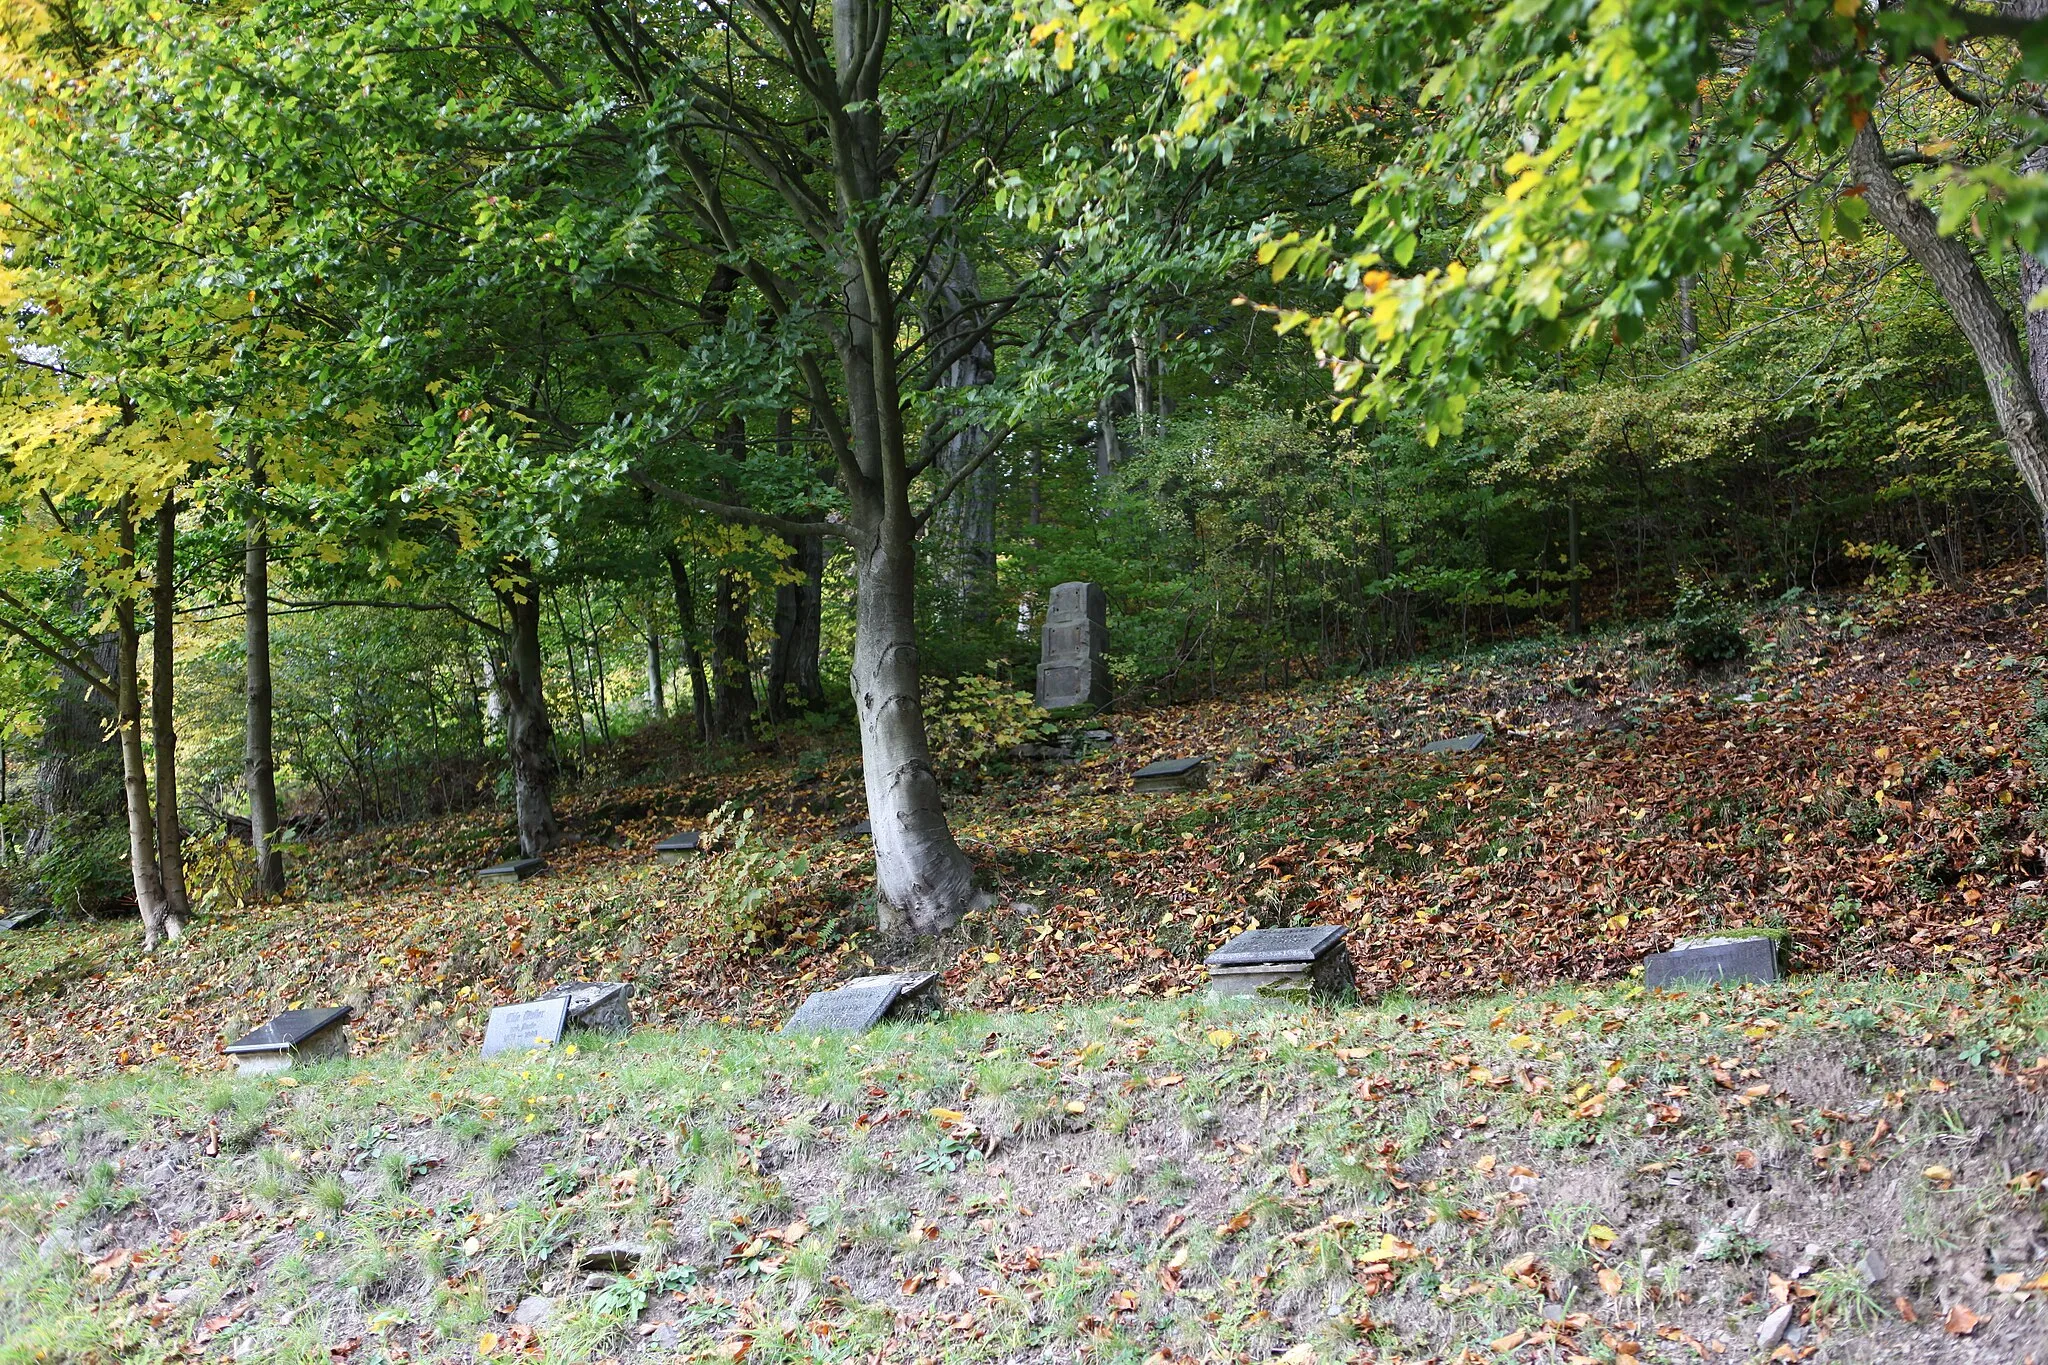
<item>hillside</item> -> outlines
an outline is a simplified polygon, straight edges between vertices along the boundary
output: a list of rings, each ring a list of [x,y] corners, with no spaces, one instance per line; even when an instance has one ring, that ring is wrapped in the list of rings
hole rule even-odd
[[[960,1007],[1010,1010],[1181,994],[1200,980],[1200,957],[1240,925],[1308,920],[1348,924],[1362,990],[1444,998],[1489,988],[1619,980],[1678,934],[1735,923],[1788,927],[1804,967],[1864,973],[1955,972],[1990,983],[2048,966],[2033,774],[2048,752],[2037,710],[2043,616],[2018,572],[1959,593],[1799,604],[1752,622],[1756,657],[1717,675],[1691,675],[1640,633],[1521,645],[1296,689],[1109,716],[1115,740],[1071,764],[1016,763],[970,776],[951,796],[956,831],[1013,908],[972,919],[956,939],[922,951]],[[646,1022],[776,1024],[803,993],[892,952],[873,937],[864,841],[842,831],[862,814],[856,755],[845,741],[795,734],[776,752],[727,758],[677,782],[577,795],[567,805],[574,845],[550,857],[550,873],[515,887],[477,887],[466,872],[509,852],[505,817],[487,813],[315,842],[292,901],[213,913],[177,951],[145,959],[129,923],[39,930],[0,942],[0,1035],[19,1070],[74,1076],[158,1061],[210,1070],[222,1043],[288,1002],[345,1000],[358,1007],[358,1048],[469,1051],[488,1007],[567,979],[629,978]],[[656,864],[650,845],[726,803],[756,811],[744,850],[681,869]],[[1128,775],[1153,757],[1206,754],[1217,776],[1206,793],[1138,797]],[[1423,741],[1476,729],[1492,736],[1478,753],[1440,758],[1418,752]]]

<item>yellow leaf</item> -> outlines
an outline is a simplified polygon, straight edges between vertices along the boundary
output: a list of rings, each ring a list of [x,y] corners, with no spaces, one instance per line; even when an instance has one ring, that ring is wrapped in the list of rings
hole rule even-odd
[[[500,1343],[500,1336],[494,1332],[484,1332],[478,1339],[476,1350],[478,1355],[486,1355],[496,1352]]]
[[[1206,1037],[1209,1042],[1218,1049],[1226,1049],[1232,1046],[1236,1040],[1235,1034],[1231,1031],[1223,1029],[1214,1029],[1207,1032]]]
[[[1604,1250],[1612,1245],[1616,1239],[1617,1235],[1613,1229],[1604,1225],[1595,1224],[1589,1228],[1587,1236],[1590,1243],[1597,1249]]]

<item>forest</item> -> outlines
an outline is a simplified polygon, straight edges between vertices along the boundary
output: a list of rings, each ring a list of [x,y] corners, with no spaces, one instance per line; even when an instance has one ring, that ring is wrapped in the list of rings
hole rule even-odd
[[[0,1034],[0,1253],[0,1359],[529,1359],[998,1360],[1613,1360],[1890,1347],[1983,1362],[2047,1345],[2048,1233],[2021,1115],[2048,1074],[2048,825],[2036,781],[2048,745],[2048,17],[2014,0],[0,0]],[[628,983],[637,1024],[680,1028],[699,1064],[591,1033],[520,1073],[434,1071],[484,1042],[487,1010],[592,981]],[[1630,1169],[1663,1171],[1717,1101],[1731,1223],[1697,1226],[1662,1283],[1663,1233],[1623,1227],[1603,1136],[1626,1104]],[[1202,993],[1233,935],[1329,926],[1348,934],[1344,1010],[1253,1017]],[[1041,1143],[1124,1211],[1029,1247],[920,1232],[937,1197],[993,1220],[1004,1156]],[[932,972],[954,1013],[819,1050],[760,1039],[812,991]],[[331,1076],[196,1094],[265,1016],[320,1005],[351,1010],[356,1050]],[[161,1234],[126,1233],[120,1190],[218,1234],[256,1287],[169,1301]],[[1423,1157],[1483,1129],[1506,1174],[1568,1159],[1590,1193],[1547,1223]],[[1081,707],[1044,706],[1059,584],[1100,588],[1107,692]],[[1729,933],[1770,937],[1773,982],[1692,1007],[1645,964]],[[1984,1276],[1879,1274],[1976,1178]],[[236,1211],[336,1233],[287,1278],[243,1243]],[[201,1206],[184,1157],[123,1187],[133,1144],[246,1164],[238,1194]],[[357,1178],[376,1160],[390,1217],[472,1220],[386,1246]],[[265,1296],[344,1285],[319,1327]],[[1792,1208],[1751,1176],[1813,1152]],[[1187,793],[1145,785],[1154,760],[1202,760]],[[1142,1206],[1201,1210],[1133,1249]],[[1215,1148],[1169,1199],[1143,1172]],[[1800,1219],[1827,1222],[1834,1261],[1798,1255]],[[852,1120],[859,1171],[811,1144]],[[1844,1198],[1842,1179],[1892,1180],[1898,1205]],[[856,1205],[879,1187],[897,1223],[863,1231]],[[1546,1261],[1500,1272],[1511,1226]],[[1834,1077],[1838,1030],[1869,1052],[1853,1076]],[[915,1161],[877,1123],[929,1127]],[[1420,1095],[1470,1087],[1471,1122]],[[1459,1306],[1466,1270],[1510,1286]],[[971,1287],[977,1264],[1040,1288]],[[415,1112],[447,1150],[399,1142]],[[1072,1202],[1026,1180],[1001,1200]],[[678,829],[700,857],[655,862]],[[603,1232],[647,1251],[590,1257]]]

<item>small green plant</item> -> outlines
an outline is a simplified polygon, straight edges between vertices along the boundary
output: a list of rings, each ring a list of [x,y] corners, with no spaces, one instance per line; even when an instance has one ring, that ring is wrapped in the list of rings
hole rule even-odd
[[[1769,1249],[1769,1245],[1732,1223],[1723,1223],[1711,1229],[1702,1241],[1699,1253],[1701,1260],[1734,1264],[1746,1264],[1765,1255]]]
[[[955,769],[974,767],[1021,744],[1048,737],[1057,731],[1047,715],[1031,698],[995,676],[972,674],[949,679],[927,680],[923,705],[933,755],[943,767]],[[989,664],[990,673],[998,671],[998,664]]]
[[[751,807],[736,811],[730,802],[720,806],[712,816],[706,842],[721,850],[719,857],[696,861],[688,876],[703,913],[703,924],[711,937],[742,945],[756,942],[769,926],[768,909],[775,896],[809,871],[809,860],[798,852],[764,845],[754,833],[755,813]]]
[[[484,1155],[485,1162],[493,1170],[499,1169],[506,1165],[516,1153],[518,1145],[517,1137],[509,1133],[499,1133],[492,1136],[486,1144]]]
[[[1696,670],[1746,657],[1751,648],[1735,606],[1705,583],[1694,579],[1686,579],[1675,596],[1670,625],[1673,645],[1678,656],[1688,667]]]
[[[1811,1282],[1814,1290],[1813,1311],[1815,1318],[1826,1324],[1844,1323],[1859,1330],[1873,1325],[1885,1316],[1885,1309],[1861,1275],[1853,1269],[1836,1267],[1820,1271]]]

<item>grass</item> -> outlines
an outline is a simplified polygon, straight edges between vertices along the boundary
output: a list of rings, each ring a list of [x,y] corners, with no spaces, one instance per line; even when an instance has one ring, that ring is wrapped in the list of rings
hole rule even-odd
[[[1599,1362],[1685,1336],[1740,1354],[1772,1276],[1793,1277],[1807,1241],[1830,1238],[1842,1251],[1800,1284],[1815,1330],[1941,1354],[1951,1343],[1843,1270],[1850,1247],[1886,1245],[1903,1265],[1920,1237],[1987,1246],[2011,1217],[2041,1217],[2012,1174],[2024,1167],[2029,1056],[2048,1049],[2048,994],[1951,978],[1864,982],[1821,977],[1778,988],[1654,997],[1629,986],[1505,994],[1462,1004],[1259,1010],[1189,1001],[1133,1001],[1048,1015],[953,1015],[857,1037],[804,1041],[712,1027],[631,1036],[498,1064],[394,1054],[318,1065],[281,1078],[190,1077],[162,1068],[86,1081],[7,1077],[0,1102],[0,1361],[166,1361],[197,1346],[266,1361],[387,1360],[593,1359],[667,1353],[764,1361],[903,1359],[1260,1360],[1301,1347],[1317,1360],[1511,1358],[1549,1343]],[[1912,1289],[1930,1319],[1950,1300],[2039,1335],[2040,1316],[1937,1274]],[[604,1240],[651,1248],[630,1274],[585,1280],[574,1250]],[[249,1126],[247,1146],[201,1155],[224,1116]],[[534,1294],[554,1301],[537,1333],[506,1314]]]

